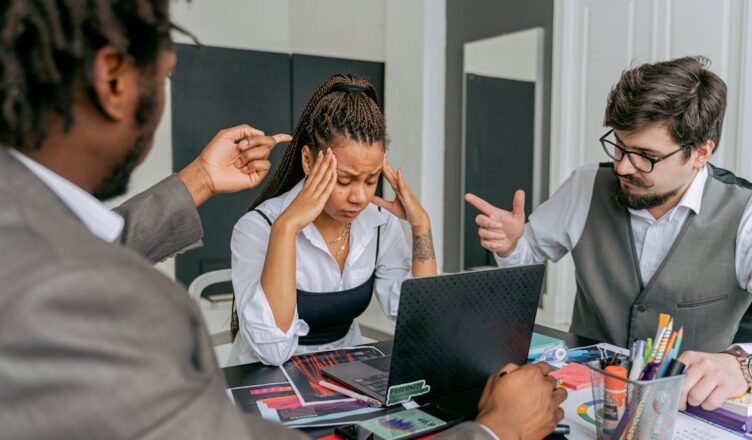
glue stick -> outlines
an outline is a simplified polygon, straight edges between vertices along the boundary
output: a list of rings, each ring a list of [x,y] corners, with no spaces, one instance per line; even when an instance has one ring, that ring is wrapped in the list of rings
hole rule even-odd
[[[627,370],[621,366],[608,366],[604,370],[611,375],[605,377],[605,387],[603,413],[603,422],[604,434],[611,436],[619,421],[624,414],[625,406]]]

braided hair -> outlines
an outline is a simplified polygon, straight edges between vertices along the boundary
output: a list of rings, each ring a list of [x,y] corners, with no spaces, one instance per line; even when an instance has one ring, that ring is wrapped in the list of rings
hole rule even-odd
[[[349,74],[336,74],[329,77],[312,95],[303,111],[293,134],[293,138],[286,148],[282,160],[250,208],[252,210],[265,201],[278,196],[292,189],[304,176],[302,161],[302,149],[306,144],[314,153],[333,146],[344,138],[368,145],[379,142],[384,149],[387,143],[385,122],[374,86],[364,78]],[[239,330],[239,322],[234,298],[233,297],[231,324],[231,335],[234,340]]]
[[[375,88],[367,79],[349,74],[336,74],[331,76],[321,84],[311,97],[304,109],[293,133],[293,138],[286,148],[282,160],[251,206],[251,210],[266,200],[280,195],[292,189],[304,176],[301,149],[306,145],[315,153],[333,145],[342,138],[348,139],[365,144],[381,143],[386,149],[386,130],[384,117],[379,107],[379,103]]]
[[[61,116],[66,131],[73,126],[73,103],[76,90],[82,83],[95,105],[99,105],[92,88],[91,62],[97,50],[107,45],[113,46],[128,60],[141,69],[154,66],[160,50],[171,47],[170,30],[175,29],[195,39],[192,35],[172,23],[169,18],[169,0],[3,0],[0,4],[0,141],[21,150],[38,148],[48,135],[51,113]]]

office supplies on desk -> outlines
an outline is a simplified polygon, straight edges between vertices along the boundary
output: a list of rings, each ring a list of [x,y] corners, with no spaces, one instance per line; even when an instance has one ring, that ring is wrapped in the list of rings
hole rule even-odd
[[[388,413],[356,424],[337,427],[334,432],[344,439],[350,440],[373,439],[393,440],[402,439],[416,439],[430,433],[446,429],[462,421],[462,417],[434,404],[430,403],[417,408]]]
[[[624,412],[626,396],[626,382],[617,378],[622,378],[626,379],[628,373],[625,367],[610,365],[604,370],[610,375],[605,377],[605,387],[603,407],[603,431],[605,435],[610,435],[616,427]]]
[[[273,383],[245,386],[228,389],[227,393],[236,406],[245,412],[261,416],[265,419],[287,426],[304,427],[332,426],[357,422],[385,412],[385,409],[370,407],[365,403],[355,400],[311,406],[303,406],[288,382]]]
[[[659,378],[664,377],[670,363],[673,359],[673,346],[677,337],[678,331],[673,331],[669,340],[666,353],[660,363],[658,368],[657,377]]]
[[[744,395],[734,398],[726,400],[722,406],[716,410],[710,411],[705,410],[701,407],[687,406],[685,412],[732,430],[736,432],[748,433],[752,433],[752,395],[745,393]]]
[[[534,332],[531,339],[527,362],[531,363],[541,358],[548,349],[562,345],[566,346],[563,340],[552,337]]]
[[[633,342],[632,347],[630,353],[631,363],[632,363],[629,374],[629,380],[637,380],[644,366],[644,354],[646,347],[646,341],[642,340],[637,340]]]
[[[660,314],[655,339],[641,340],[634,341],[631,346],[629,358],[616,356],[611,359],[602,359],[587,364],[591,378],[593,398],[595,405],[597,436],[601,438],[617,439],[626,438],[646,438],[667,439],[671,437],[678,412],[679,399],[684,378],[684,365],[677,360],[683,329],[674,332],[675,323],[669,314]]]
[[[529,353],[532,354],[539,354],[544,349],[549,346],[556,345],[564,342],[563,340],[535,332],[532,334]]]
[[[332,403],[342,401],[352,400],[352,398],[320,386],[321,371],[324,367],[383,357],[384,353],[374,347],[363,346],[294,355],[280,367],[303,406]]]
[[[671,316],[662,312],[659,316],[659,324],[656,333],[655,337],[653,340],[654,346],[653,348],[654,352],[659,348],[660,342],[667,327],[671,321]]]
[[[611,345],[609,344],[601,343],[595,345],[573,348],[568,351],[568,363],[576,362],[584,365],[585,364],[591,361],[596,360],[610,359],[618,355],[623,355],[623,349]]]
[[[686,365],[677,359],[673,359],[669,365],[666,375],[667,377],[682,375],[685,371]]]
[[[645,340],[634,340],[630,347],[630,359],[634,362],[635,358],[642,357],[645,350]]]
[[[673,354],[673,358],[678,358],[679,354],[680,347],[682,342],[683,334],[683,327],[681,327],[678,333],[677,338],[674,345]]]
[[[695,415],[701,418],[738,432],[747,433],[752,432],[752,417],[745,417],[732,413],[721,408],[712,411],[708,411],[699,406],[696,407],[689,404],[684,412]]]
[[[679,399],[681,394],[681,389],[685,376],[683,375],[648,381],[631,381],[600,369],[598,362],[587,366],[591,369],[592,391],[597,434],[600,439],[640,438],[659,439],[670,439],[678,412]],[[616,405],[618,422],[614,424],[613,413],[606,410],[608,400],[607,395],[611,391],[607,391],[606,380],[613,381],[621,381],[626,389],[626,400],[623,415],[618,418],[618,401]],[[609,388],[614,388],[614,384],[609,384]]]
[[[656,342],[653,348],[653,352],[650,357],[647,364],[640,377],[641,380],[651,380],[656,377],[657,372],[666,353],[670,348],[668,345],[672,331],[672,326],[673,322],[669,316],[668,319],[668,323],[660,328],[659,331],[660,336],[656,336]],[[668,315],[661,314],[661,322],[663,318]]]
[[[741,416],[746,417],[752,417],[752,394],[746,393],[742,395],[734,398],[729,399],[722,405],[722,409]]]
[[[552,435],[557,435],[561,436],[570,434],[570,426],[566,424],[558,424],[551,434]]]
[[[344,395],[366,403],[370,406],[375,407],[380,407],[384,405],[381,402],[364,395],[356,392],[349,389],[345,386],[337,383],[331,379],[327,380],[323,379],[319,381],[319,385],[323,387]]]
[[[564,367],[550,373],[548,374],[560,381],[567,388],[574,390],[589,388],[591,385],[589,369],[585,366],[578,363],[571,362]]]
[[[530,355],[528,355],[528,361],[532,363],[544,362],[557,366],[566,363],[569,358],[569,349],[562,341],[551,345],[548,345],[540,352],[536,358],[530,361]]]

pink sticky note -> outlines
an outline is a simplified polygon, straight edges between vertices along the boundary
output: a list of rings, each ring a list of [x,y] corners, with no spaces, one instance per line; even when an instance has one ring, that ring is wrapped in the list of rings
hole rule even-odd
[[[586,366],[573,362],[556,371],[550,373],[551,376],[561,381],[564,386],[571,389],[576,390],[586,389],[591,387],[591,382],[589,370]]]

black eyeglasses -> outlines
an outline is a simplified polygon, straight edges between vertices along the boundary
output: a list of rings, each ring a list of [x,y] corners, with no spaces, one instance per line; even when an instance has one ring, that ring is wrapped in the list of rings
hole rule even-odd
[[[645,173],[651,173],[656,164],[685,149],[693,145],[690,143],[683,144],[680,148],[665,155],[655,158],[650,157],[642,153],[627,150],[619,146],[615,143],[606,139],[615,129],[611,129],[599,139],[605,152],[609,158],[617,162],[621,161],[625,155],[629,158],[630,163],[638,170]]]

